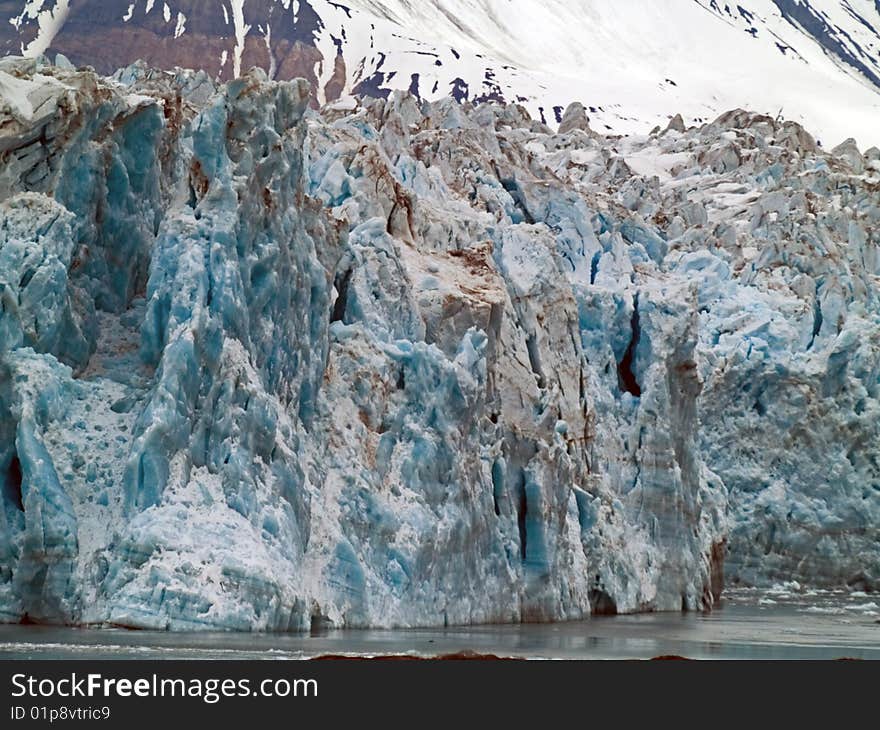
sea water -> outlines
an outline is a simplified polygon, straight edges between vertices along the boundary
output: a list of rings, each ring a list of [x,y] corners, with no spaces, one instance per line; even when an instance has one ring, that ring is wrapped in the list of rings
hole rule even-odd
[[[880,595],[856,592],[804,591],[790,584],[763,591],[731,591],[720,609],[710,613],[656,613],[593,618],[588,621],[548,624],[499,625],[397,630],[320,630],[299,634],[183,633],[10,625],[0,626],[0,659],[306,659],[330,655],[435,657],[466,653],[538,659],[642,659],[664,656],[680,656],[696,659],[880,659]]]

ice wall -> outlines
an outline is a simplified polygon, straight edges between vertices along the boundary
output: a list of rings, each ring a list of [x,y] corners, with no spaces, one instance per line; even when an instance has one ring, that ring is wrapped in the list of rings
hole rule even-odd
[[[781,579],[873,590],[878,586],[880,503],[876,457],[878,341],[876,288],[880,154],[848,144],[828,155],[799,126],[737,111],[696,130],[677,123],[640,138],[603,137],[592,131],[583,106],[573,105],[556,134],[515,106],[422,103],[410,94],[311,112],[305,82],[271,82],[258,71],[218,88],[203,74],[130,67],[109,79],[32,60],[0,61],[5,104],[0,132],[0,295],[0,611],[3,618],[177,629],[290,630],[325,624],[403,626],[579,618],[595,613],[712,608],[727,580],[758,584]]]

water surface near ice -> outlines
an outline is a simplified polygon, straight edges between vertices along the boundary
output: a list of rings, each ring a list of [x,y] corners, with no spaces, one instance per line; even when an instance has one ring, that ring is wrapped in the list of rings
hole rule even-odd
[[[357,656],[410,655],[427,657],[465,652],[540,659],[628,659],[675,655],[698,659],[880,659],[880,597],[875,595],[845,594],[828,591],[801,591],[789,584],[763,592],[743,590],[732,592],[720,610],[712,613],[659,613],[598,618],[588,621],[548,624],[499,625],[420,630],[346,630],[297,634],[185,633],[82,629],[12,625],[0,626],[0,659],[306,659],[329,654]]]

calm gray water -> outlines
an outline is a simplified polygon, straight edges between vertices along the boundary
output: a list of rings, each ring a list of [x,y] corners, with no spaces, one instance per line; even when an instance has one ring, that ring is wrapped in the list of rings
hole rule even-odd
[[[729,595],[721,609],[710,614],[653,614],[599,618],[588,621],[557,624],[496,626],[419,630],[330,631],[319,635],[239,634],[217,633],[179,634],[108,629],[76,629],[24,626],[0,626],[0,659],[305,659],[328,654],[367,656],[408,654],[422,656],[434,656],[464,651],[530,658],[593,659],[649,658],[663,654],[712,659],[823,659],[848,658],[880,659],[880,594],[802,591],[797,586],[781,586],[766,592],[740,591]]]

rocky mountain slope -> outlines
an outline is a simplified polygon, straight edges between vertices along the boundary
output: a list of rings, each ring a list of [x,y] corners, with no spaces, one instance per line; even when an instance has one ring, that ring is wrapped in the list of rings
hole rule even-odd
[[[402,0],[114,0],[0,0],[0,50],[13,55],[65,54],[75,65],[90,65],[106,75],[141,58],[154,67],[203,69],[213,78],[227,80],[257,65],[275,79],[305,78],[311,81],[317,106],[354,93],[385,98],[393,89],[409,90],[424,100],[437,100],[452,93],[461,99],[523,103],[534,117],[556,126],[569,102],[584,102],[598,131],[643,134],[680,112],[689,124],[701,124],[732,108],[745,108],[805,124],[829,150],[850,135],[865,146],[880,145],[880,12],[876,0],[750,0],[737,4],[711,0],[676,0],[660,3],[626,0],[436,0],[415,3]]]
[[[5,619],[183,629],[299,629],[311,626],[421,625],[576,618],[595,613],[712,608],[725,585],[798,581],[807,586],[880,588],[880,481],[878,451],[880,152],[847,142],[829,154],[797,123],[737,110],[692,128],[678,119],[646,135],[605,137],[592,130],[583,106],[571,105],[555,132],[516,105],[425,102],[406,92],[311,110],[306,82],[272,82],[261,70],[219,87],[206,72],[161,72],[136,64],[110,79],[29,59],[1,60],[0,177],[0,614]]]

